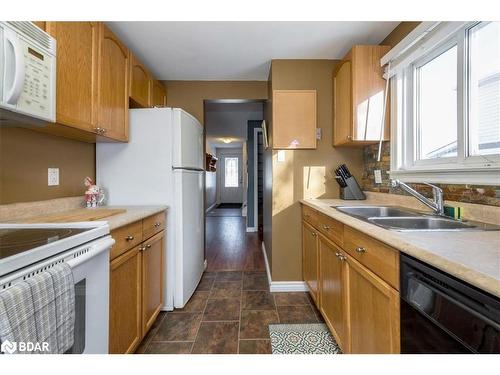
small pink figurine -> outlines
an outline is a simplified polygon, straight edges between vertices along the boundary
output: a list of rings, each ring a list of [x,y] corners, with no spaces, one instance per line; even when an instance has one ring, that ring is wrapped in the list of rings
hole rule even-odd
[[[101,188],[94,184],[93,180],[89,177],[85,177],[84,184],[87,189],[85,192],[85,200],[87,208],[95,208],[104,202],[105,197],[104,193]]]

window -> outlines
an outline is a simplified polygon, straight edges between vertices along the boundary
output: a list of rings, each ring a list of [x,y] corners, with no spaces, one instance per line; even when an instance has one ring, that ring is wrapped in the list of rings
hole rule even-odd
[[[500,23],[481,23],[471,28],[468,33],[470,43],[469,80],[469,135],[469,155],[492,155],[500,153],[500,27]]]
[[[395,55],[391,57],[391,106],[392,110],[391,177],[417,182],[499,184],[500,180],[500,22],[451,22],[427,23],[422,24],[433,24],[431,28],[425,30],[405,47],[395,46]]]
[[[238,158],[236,157],[226,157],[225,160],[224,170],[225,176],[224,185],[226,188],[229,187],[237,187],[239,186],[238,177]]]
[[[433,159],[443,157],[457,156],[457,46],[454,45],[447,50],[416,68],[415,82],[417,93],[416,101],[417,105],[416,112],[416,129],[417,133],[416,140],[417,160]]]

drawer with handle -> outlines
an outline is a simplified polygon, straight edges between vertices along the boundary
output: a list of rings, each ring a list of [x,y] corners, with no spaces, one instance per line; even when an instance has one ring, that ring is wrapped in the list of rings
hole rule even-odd
[[[360,232],[346,226],[344,230],[344,250],[355,259],[380,277],[396,289],[399,290],[399,252],[391,247]]]
[[[343,237],[344,225],[340,222],[330,217],[320,213],[318,213],[318,219],[317,227],[322,234],[332,241],[338,245],[342,247],[343,243]]]
[[[147,239],[157,233],[165,229],[165,211],[159,213],[143,219],[143,229],[144,239]]]
[[[318,221],[318,212],[310,207],[305,205],[302,205],[302,216],[303,220],[315,227],[317,227]]]
[[[110,260],[113,259],[139,244],[143,241],[142,221],[135,222],[111,231],[111,236],[116,242],[112,248],[110,252]]]

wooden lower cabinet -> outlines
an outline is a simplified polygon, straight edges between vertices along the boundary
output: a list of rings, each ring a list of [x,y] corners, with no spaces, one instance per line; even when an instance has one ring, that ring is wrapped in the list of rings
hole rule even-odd
[[[337,236],[332,236],[319,230],[321,226],[321,220],[311,221],[310,219],[321,214],[307,207],[303,212],[302,230],[303,240],[303,277],[311,295],[331,332],[344,353],[361,354],[400,353],[400,316],[399,273],[399,254],[397,250],[379,242],[367,235],[359,232],[345,225],[339,226],[336,230]]]
[[[163,303],[163,292],[164,278],[163,274],[164,254],[164,245],[165,237],[163,231],[145,242],[142,248],[142,326],[143,332],[146,332],[150,329],[159,313]]]
[[[110,305],[109,328],[109,353],[116,354],[129,353],[133,352],[142,339],[141,318],[141,294],[142,276],[141,255],[140,246],[137,246],[112,261],[110,265]]]
[[[347,320],[348,306],[346,290],[346,273],[345,256],[339,247],[322,235],[319,235],[319,255],[320,303],[319,308],[326,322],[337,342],[344,352],[349,352],[348,327]]]
[[[318,233],[312,226],[304,222],[303,223],[302,227],[303,241],[303,278],[307,285],[311,295],[311,296],[317,305],[319,303],[318,278],[319,274],[318,265],[319,267],[318,240]]]
[[[400,353],[399,310],[399,293],[387,283],[349,256],[347,260],[348,268],[347,277],[349,308],[350,340],[350,352],[359,354],[390,353]]]
[[[134,352],[155,321],[163,305],[164,288],[165,236],[166,231],[162,229],[158,233],[146,236],[142,229],[144,223],[156,218],[157,214],[152,216],[113,230],[111,234],[116,242],[111,251],[110,274],[109,329],[109,353],[114,354],[125,354]],[[166,212],[162,212],[163,217]]]

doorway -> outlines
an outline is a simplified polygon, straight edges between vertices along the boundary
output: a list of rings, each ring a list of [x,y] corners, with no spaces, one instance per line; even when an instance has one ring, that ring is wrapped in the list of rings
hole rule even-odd
[[[207,271],[211,272],[234,271],[264,272],[265,268],[265,263],[257,230],[248,231],[248,225],[253,226],[253,215],[250,224],[247,215],[254,210],[253,187],[253,170],[254,158],[248,154],[253,152],[253,128],[248,127],[251,120],[261,125],[263,118],[264,100],[231,100],[206,100],[204,117],[205,121],[206,148],[207,158],[216,161],[213,167],[206,171],[206,204],[205,231],[206,235],[205,244],[207,264]],[[250,132],[252,141],[249,145]]]
[[[234,208],[241,207],[243,200],[243,184],[242,161],[242,149],[235,149],[229,148],[219,150],[218,155],[218,159],[220,163],[220,167],[218,176],[219,196],[218,198],[219,206],[230,205]]]

